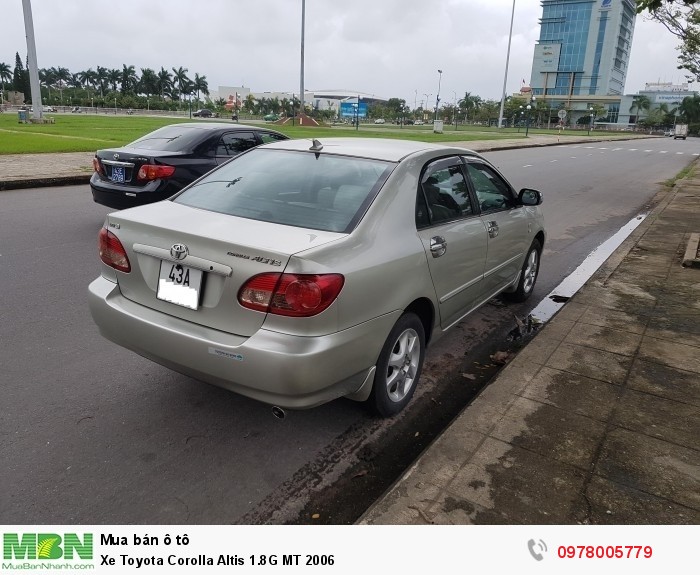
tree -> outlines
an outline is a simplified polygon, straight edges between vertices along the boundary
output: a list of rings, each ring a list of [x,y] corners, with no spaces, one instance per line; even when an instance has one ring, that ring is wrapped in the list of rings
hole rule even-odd
[[[671,4],[674,4],[674,0],[636,0],[637,7],[636,8],[638,14],[646,10],[650,12],[653,12]],[[698,0],[675,0],[676,5],[681,4],[688,6],[698,3]]]
[[[138,84],[139,79],[135,71],[135,66],[131,65],[128,66],[124,64],[122,69],[121,76],[121,92],[124,94],[130,93],[134,93]]]
[[[177,68],[177,69],[173,67],[173,84],[176,85],[180,93],[184,95],[186,93],[185,89],[189,80],[187,76],[188,69],[181,67]]]
[[[465,120],[471,116],[473,120],[477,111],[481,105],[482,101],[481,97],[475,95],[471,95],[471,92],[466,92],[464,97],[458,101],[459,109],[465,112]]]
[[[640,119],[641,112],[646,112],[648,113],[651,107],[651,101],[648,96],[644,95],[637,95],[633,97],[632,105],[631,105],[629,110],[631,114],[635,109],[637,112],[637,121],[641,120]]]
[[[110,69],[108,72],[108,81],[112,91],[115,92],[118,90],[118,86],[120,82],[122,74],[121,74],[120,70],[116,69]]]
[[[108,90],[109,70],[104,67],[98,66],[95,75],[95,80],[96,86],[98,86],[100,90],[100,96],[104,98],[104,92]]]
[[[11,69],[9,65],[5,63],[0,63],[0,105],[4,100],[4,88],[5,82],[9,83],[12,79],[12,74]]]
[[[679,39],[681,43],[678,47],[679,52],[678,61],[678,68],[690,72],[689,79],[694,80],[700,76],[700,8],[678,2],[674,4],[664,4],[650,12],[650,19],[663,25],[668,31]]]
[[[29,94],[29,82],[28,73],[25,69],[18,52],[16,55],[16,59],[12,82],[14,91],[21,92],[27,97]]]
[[[141,77],[137,87],[138,92],[146,95],[147,99],[151,95],[157,93],[158,89],[158,77],[155,72],[155,71],[149,68],[141,68]]]
[[[193,88],[196,93],[196,97],[199,101],[200,92],[208,96],[209,94],[208,83],[205,76],[199,76],[199,74],[195,73],[193,84]]]
[[[688,123],[700,123],[700,98],[697,94],[691,97],[686,97],[680,105],[678,109],[682,120]]]
[[[167,94],[171,94],[173,86],[172,74],[163,67],[162,66],[160,70],[157,74],[157,90],[159,94],[163,97]]]

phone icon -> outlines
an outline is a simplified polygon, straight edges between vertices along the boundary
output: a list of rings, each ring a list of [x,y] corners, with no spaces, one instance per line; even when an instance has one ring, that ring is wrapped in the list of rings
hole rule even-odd
[[[528,549],[530,553],[535,560],[540,561],[544,558],[542,552],[547,552],[547,547],[544,541],[540,539],[538,543],[533,539],[528,540]]]

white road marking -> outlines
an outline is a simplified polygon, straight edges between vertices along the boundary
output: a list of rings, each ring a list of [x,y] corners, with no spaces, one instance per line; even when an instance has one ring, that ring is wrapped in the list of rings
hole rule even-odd
[[[652,150],[644,150],[644,152],[652,152]]]
[[[682,155],[685,153],[683,152],[676,152],[677,155]]]
[[[629,151],[637,151],[637,149],[629,149]]]
[[[523,165],[523,168],[531,167],[534,165]]]
[[[669,153],[666,151],[661,151],[658,153],[663,154]]]
[[[559,161],[555,159],[556,160],[550,160],[550,163],[553,163]],[[698,155],[697,153],[696,155]]]

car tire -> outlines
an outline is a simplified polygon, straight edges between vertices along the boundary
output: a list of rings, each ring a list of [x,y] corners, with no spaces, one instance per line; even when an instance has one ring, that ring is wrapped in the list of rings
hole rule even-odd
[[[529,298],[534,288],[539,272],[542,247],[539,241],[534,239],[529,249],[521,270],[520,277],[517,288],[514,292],[505,294],[509,300],[516,302],[524,302]]]
[[[369,401],[374,410],[383,417],[393,416],[401,411],[411,400],[421,373],[425,352],[425,334],[423,324],[415,314],[409,312],[402,315],[392,329],[385,343],[379,356],[371,394]]]

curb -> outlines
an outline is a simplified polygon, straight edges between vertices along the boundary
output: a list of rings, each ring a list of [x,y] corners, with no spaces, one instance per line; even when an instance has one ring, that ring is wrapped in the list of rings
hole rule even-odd
[[[0,181],[0,191],[7,191],[21,189],[56,186],[81,185],[90,182],[91,174],[87,175],[66,176],[60,177],[44,178],[28,179]]]

